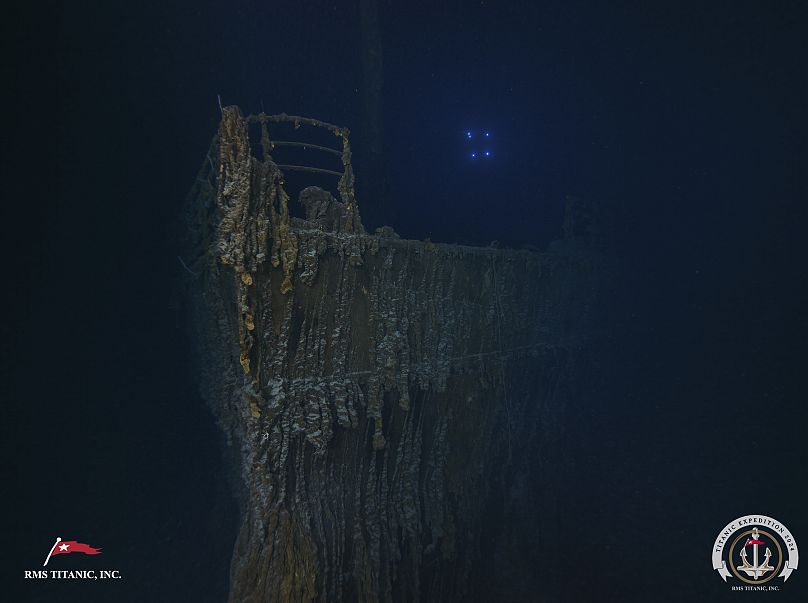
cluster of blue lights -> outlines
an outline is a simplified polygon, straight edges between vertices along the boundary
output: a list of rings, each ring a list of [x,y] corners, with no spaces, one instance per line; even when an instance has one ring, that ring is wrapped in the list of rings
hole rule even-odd
[[[487,159],[494,156],[489,144],[491,137],[490,131],[475,132],[471,130],[467,130],[465,133],[465,139],[473,145],[470,151],[468,151],[471,159]]]

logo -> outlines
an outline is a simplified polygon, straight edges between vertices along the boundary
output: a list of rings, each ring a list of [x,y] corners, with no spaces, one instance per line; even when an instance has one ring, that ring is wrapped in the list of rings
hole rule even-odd
[[[94,569],[65,569],[59,570],[53,569],[41,570],[24,570],[24,576],[25,580],[56,580],[60,579],[77,580],[91,580],[122,579],[120,570]],[[73,540],[63,540],[58,536],[50,549],[41,567],[45,568],[54,556],[75,553],[82,553],[86,555],[101,555],[101,549]]]
[[[712,554],[712,565],[724,581],[732,578],[733,590],[779,590],[779,585],[786,582],[791,574],[798,566],[799,556],[796,541],[788,529],[780,522],[770,517],[759,515],[747,515],[730,522],[719,534],[714,544]]]
[[[58,536],[43,565],[43,567],[47,565],[52,556],[62,554],[66,554],[79,552],[90,555],[94,555],[101,554],[101,549],[92,547],[86,544],[75,541],[64,541]]]

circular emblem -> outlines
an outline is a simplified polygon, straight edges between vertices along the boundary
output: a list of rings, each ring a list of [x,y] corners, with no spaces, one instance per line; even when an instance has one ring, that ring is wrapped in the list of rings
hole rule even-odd
[[[785,582],[793,571],[797,569],[799,557],[796,541],[788,529],[780,522],[770,517],[762,515],[747,515],[730,522],[719,534],[714,544],[712,554],[712,566],[725,582],[730,578],[737,579],[739,584],[756,585],[761,586],[777,578]]]

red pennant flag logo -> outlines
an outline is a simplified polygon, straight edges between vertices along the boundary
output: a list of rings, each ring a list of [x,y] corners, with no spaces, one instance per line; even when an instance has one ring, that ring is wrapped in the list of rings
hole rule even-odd
[[[59,554],[80,553],[91,555],[101,554],[101,549],[90,546],[86,544],[75,541],[64,541],[60,538],[57,538],[42,567],[46,566],[51,557]]]

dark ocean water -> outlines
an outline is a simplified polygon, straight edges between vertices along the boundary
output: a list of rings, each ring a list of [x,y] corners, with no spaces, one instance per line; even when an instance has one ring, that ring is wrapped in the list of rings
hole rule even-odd
[[[290,112],[352,127],[360,203],[368,227],[389,223],[403,236],[464,244],[544,247],[560,236],[565,196],[573,195],[608,207],[619,272],[603,312],[590,393],[570,408],[567,458],[571,465],[559,519],[568,538],[557,544],[556,586],[544,592],[540,567],[534,571],[536,601],[713,601],[762,593],[729,593],[709,566],[710,547],[721,527],[740,514],[759,513],[779,518],[806,544],[806,296],[806,14],[800,3],[689,2],[650,7],[639,3],[501,2],[378,5],[383,56],[382,169],[370,155],[374,136],[364,108],[363,41],[356,3],[148,2],[70,4],[9,15],[2,172],[6,258],[2,368],[5,552],[2,600],[224,601],[237,519],[221,437],[189,374],[185,334],[170,298],[178,268],[176,226],[180,208],[218,124],[218,97],[247,111]],[[104,562],[126,575],[118,584],[23,581],[23,570],[39,568],[56,535],[104,547]],[[806,580],[798,570],[776,598],[805,601]],[[472,160],[467,132],[490,133],[486,161]]]

